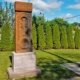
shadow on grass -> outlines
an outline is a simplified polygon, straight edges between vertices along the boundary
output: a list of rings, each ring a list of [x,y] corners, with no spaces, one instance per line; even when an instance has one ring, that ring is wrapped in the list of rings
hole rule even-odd
[[[39,58],[37,62],[38,65],[37,65],[41,70],[41,75],[37,76],[39,77],[31,78],[24,78],[20,80],[66,80],[75,76],[76,76],[73,72],[69,71],[69,70],[62,67],[61,68],[61,63],[63,63],[61,58],[59,61],[54,61],[50,59],[44,58]]]
[[[76,76],[76,74],[71,71],[68,70],[68,69],[61,67],[61,64],[65,63],[64,64],[68,62],[74,63],[76,63],[72,61],[64,58],[56,54],[55,54],[45,51],[42,52],[46,52],[47,55],[47,53],[52,55],[53,57],[53,55],[59,58],[59,60],[58,61],[54,61],[50,59],[44,58],[46,59],[42,58],[38,59],[38,64],[37,62],[38,65],[41,69],[42,73],[38,78],[41,80],[67,80],[69,78]]]
[[[52,55],[53,57],[53,55],[63,60],[60,62],[65,61],[71,63],[75,63],[76,65],[76,63],[68,59],[64,59],[66,58],[60,56],[56,54],[54,54],[50,52],[42,50],[42,51]]]
[[[39,58],[38,64],[40,65],[38,65],[40,68],[42,72],[42,74],[38,77],[39,79],[37,80],[67,80],[67,79],[72,77],[76,75],[75,74],[67,69],[66,69],[62,67],[61,68],[61,63],[63,63],[63,61],[61,58],[59,61],[55,61],[51,60],[44,58],[46,59],[41,58],[40,60]]]
[[[47,53],[52,55],[53,57],[53,55],[58,57],[60,59],[56,61],[55,61],[51,59],[45,58],[38,58],[37,65],[38,63],[37,67],[38,65],[41,70],[41,75],[37,76],[39,77],[31,78],[27,78],[29,79],[25,78],[21,79],[22,80],[68,80],[68,79],[73,77],[77,75],[71,71],[70,71],[67,69],[62,67],[61,64],[69,62],[73,62],[72,61],[65,59],[62,57],[52,53],[49,52],[43,51],[46,52],[47,55]]]

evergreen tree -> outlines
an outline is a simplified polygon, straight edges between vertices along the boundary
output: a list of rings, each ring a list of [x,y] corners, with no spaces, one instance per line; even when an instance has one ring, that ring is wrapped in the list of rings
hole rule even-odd
[[[72,26],[68,26],[67,29],[67,34],[68,38],[67,36],[68,42],[68,48],[70,49],[74,49],[75,47],[74,38],[73,31],[73,27]]]
[[[37,48],[37,37],[35,24],[33,24],[32,29],[32,38],[33,46],[36,50]]]
[[[59,27],[56,23],[53,27],[53,46],[55,49],[59,49],[61,47],[60,40],[60,34]]]
[[[37,16],[33,15],[32,20],[32,24],[35,24],[36,27],[37,22],[36,18],[37,20]]]
[[[1,49],[4,50],[11,50],[12,47],[11,42],[11,28],[9,23],[6,23],[2,28],[1,43]]]
[[[15,34],[14,29],[11,29],[11,50],[15,50]]]
[[[1,27],[0,29],[0,51],[1,49]]]
[[[61,26],[60,29],[60,34],[61,44],[61,48],[65,48],[64,49],[68,48],[67,36],[66,27],[67,26]]]
[[[41,50],[45,49],[46,45],[45,41],[45,37],[43,27],[43,25],[39,23],[38,30],[38,49],[43,49]]]
[[[75,47],[76,49],[80,49],[80,29],[77,28],[75,34]]]
[[[46,48],[51,49],[49,48],[53,48],[53,44],[52,35],[51,27],[49,22],[47,22],[46,27]]]

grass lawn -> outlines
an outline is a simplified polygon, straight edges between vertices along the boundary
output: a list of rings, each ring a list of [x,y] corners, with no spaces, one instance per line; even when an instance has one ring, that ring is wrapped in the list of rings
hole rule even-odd
[[[18,79],[19,80],[67,80],[67,78],[73,77],[77,75],[72,72],[60,66],[62,64],[68,62],[80,62],[80,50],[56,50],[52,49],[50,50],[43,51],[37,50],[36,52],[37,60],[37,64],[41,70],[42,71],[41,75],[40,75],[37,77],[32,78],[28,78]],[[7,68],[11,65],[10,61],[9,56],[11,56],[11,52],[10,51],[6,51],[4,52],[0,52],[0,80],[8,80],[7,73]]]

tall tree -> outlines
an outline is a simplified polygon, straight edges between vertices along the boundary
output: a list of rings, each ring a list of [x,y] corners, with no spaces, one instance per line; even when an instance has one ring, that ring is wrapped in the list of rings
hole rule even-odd
[[[2,13],[3,15],[2,3],[0,1],[0,29],[2,26],[3,21],[2,23],[2,16],[3,18]]]
[[[77,27],[75,34],[75,47],[76,49],[80,49],[80,29],[78,28]]]
[[[32,24],[36,24],[35,25],[37,24],[37,19],[36,21],[37,17],[38,16],[33,15],[32,20]]]
[[[50,49],[53,48],[53,44],[52,35],[51,26],[49,22],[46,22],[46,48]]]
[[[1,28],[0,30],[0,51],[1,49]]]
[[[53,46],[56,50],[57,49],[61,48],[60,39],[60,35],[59,26],[56,24],[54,24],[53,29]]]
[[[1,49],[4,50],[11,50],[12,46],[11,45],[11,28],[9,23],[5,23],[7,24],[3,26],[2,29],[1,42]]]
[[[73,27],[72,26],[68,26],[67,29],[67,34],[68,38],[67,36],[68,42],[68,48],[70,49],[74,49],[75,47],[74,38],[73,31]]]
[[[37,39],[36,28],[35,24],[33,24],[32,29],[32,36],[33,46],[36,50],[37,48]]]
[[[54,25],[54,21],[58,26],[68,26],[68,22],[61,18],[56,18],[53,20],[52,21]]]
[[[43,24],[39,23],[38,30],[38,49],[43,49],[41,50],[45,49],[46,45],[45,40],[45,36],[44,31]]]
[[[14,14],[13,11],[15,11],[13,10],[13,6],[12,3],[4,2],[4,3],[0,3],[0,27],[1,27],[1,31],[0,34],[1,34],[1,44],[0,45],[1,45],[2,49],[4,50],[4,49],[7,50],[7,47],[6,47],[7,45],[6,44],[11,43],[10,45],[10,47],[8,47],[9,50],[10,50],[10,48],[12,48],[11,46],[13,46],[12,42],[13,42],[12,35],[11,35],[12,29],[11,28],[12,27],[12,23],[15,21],[12,21],[12,19],[14,16],[13,16]],[[8,40],[10,36],[10,40],[11,40],[11,42],[7,42],[7,43],[4,42],[7,41],[7,37],[5,37],[9,35]],[[10,34],[9,34],[9,30],[10,30]],[[4,39],[5,41],[3,41]],[[3,6],[3,5],[5,5]],[[13,14],[13,15],[12,15]],[[10,35],[11,35],[11,36]],[[5,44],[4,43],[5,43]],[[6,46],[5,45],[6,45]]]
[[[60,29],[60,34],[61,44],[61,48],[65,48],[64,49],[68,48],[67,36],[66,27],[67,26],[61,26]]]

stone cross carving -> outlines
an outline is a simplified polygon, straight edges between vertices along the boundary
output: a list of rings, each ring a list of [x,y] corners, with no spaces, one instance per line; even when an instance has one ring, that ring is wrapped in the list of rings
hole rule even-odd
[[[32,17],[31,18],[32,14],[32,4],[30,3],[19,2],[15,2],[15,51],[13,52],[12,59],[12,67],[9,67],[8,69],[8,73],[10,80],[15,79],[26,77],[28,77],[37,76],[37,75],[40,71],[41,70],[37,68],[36,63],[36,58],[32,48],[32,41],[31,37]]]
[[[15,42],[16,40],[15,44],[16,48],[15,46],[15,52],[19,53],[24,52],[31,52],[32,50],[32,43],[31,34],[32,20],[31,16],[32,14],[32,4],[30,3],[29,2],[26,6],[26,3],[18,3],[20,2],[17,3],[16,1],[15,6],[15,10],[16,20],[15,18],[16,22],[14,23],[16,23],[15,27],[16,25],[15,29],[16,27],[15,32],[16,33],[15,40],[16,38]],[[23,5],[25,6],[22,6]]]

